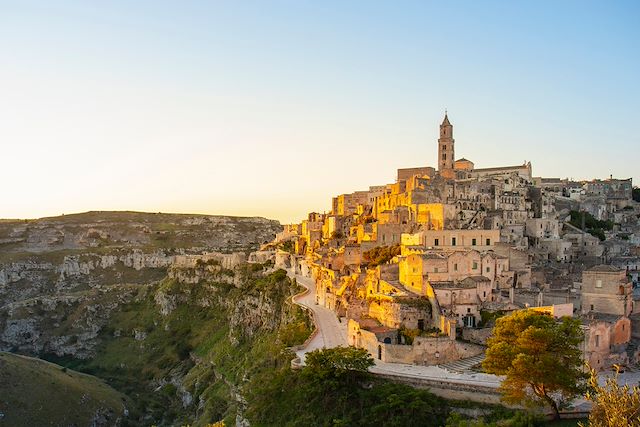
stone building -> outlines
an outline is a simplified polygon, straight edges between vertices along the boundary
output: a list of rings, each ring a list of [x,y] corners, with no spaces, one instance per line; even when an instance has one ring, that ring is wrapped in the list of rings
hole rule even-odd
[[[348,343],[358,348],[364,348],[376,359],[389,363],[402,363],[422,365],[432,365],[446,363],[465,358],[476,356],[483,352],[484,347],[474,344],[462,342],[455,340],[455,332],[448,334],[435,334],[431,336],[421,335],[414,338],[411,343],[403,342],[396,329],[385,327],[365,319],[359,321],[351,319],[348,324]]]
[[[340,195],[332,199],[332,213],[335,215],[350,215],[356,213],[359,205],[366,205],[369,201],[369,191],[357,191],[353,193]]]
[[[431,251],[420,254],[410,254],[399,259],[399,281],[406,287],[417,294],[425,295],[426,281],[435,282],[461,281],[468,277],[481,276],[486,277],[491,286],[512,282],[514,274],[509,269],[509,259],[489,251],[483,252],[470,250],[466,251],[443,252]],[[483,301],[488,295],[482,295]]]
[[[455,154],[454,145],[455,141],[453,138],[453,127],[450,122],[446,113],[440,128],[440,137],[438,140],[438,171],[440,175],[446,178],[454,178],[454,166]]]
[[[397,181],[406,181],[415,176],[427,177],[431,177],[435,176],[435,169],[432,167],[417,167],[415,168],[409,168],[397,169]]]
[[[471,276],[459,281],[429,282],[434,291],[440,307],[444,312],[444,314],[457,318],[459,326],[474,327],[481,321],[480,310],[483,302],[487,301],[492,296],[492,285],[490,280],[483,276]]]
[[[474,163],[471,161],[464,158],[463,158],[456,160],[454,163],[454,169],[457,170],[472,171],[474,168]]]
[[[584,348],[585,358],[595,370],[609,369],[613,364],[626,364],[630,359],[635,362],[637,354],[628,354],[628,346],[631,339],[632,327],[629,317],[634,309],[632,286],[626,275],[625,271],[611,265],[599,265],[582,272],[582,303],[583,323],[585,331],[585,341]]]
[[[411,234],[407,233],[403,234],[401,243],[412,251],[418,251],[430,249],[452,250],[465,249],[489,250],[500,241],[500,230],[470,229],[465,230],[459,229],[454,230],[426,230]]]
[[[625,271],[613,266],[607,265],[598,265],[583,272],[582,277],[582,312],[587,313],[592,312],[622,316],[629,316],[633,310],[633,305],[632,284],[628,279]]]
[[[597,370],[611,369],[614,364],[624,366],[630,361],[637,361],[637,354],[633,353],[629,354],[629,343],[631,339],[632,327],[630,319],[625,316],[620,316],[611,314],[595,313],[591,313],[583,318],[583,328],[585,333],[584,348],[583,352],[585,361],[589,363],[590,367]]]

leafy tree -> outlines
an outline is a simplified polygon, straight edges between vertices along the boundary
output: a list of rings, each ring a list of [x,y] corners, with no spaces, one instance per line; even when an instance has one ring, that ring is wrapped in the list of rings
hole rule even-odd
[[[529,310],[522,310],[497,319],[492,338],[488,339],[488,347],[483,365],[485,372],[507,376],[500,386],[504,402],[513,403],[548,405],[554,411],[555,419],[559,418],[559,407],[565,402],[582,393],[587,375],[582,368],[582,356],[579,346],[584,339],[579,320],[567,317],[557,321],[548,315]]]
[[[283,251],[291,253],[294,253],[295,251],[295,243],[291,240],[289,240],[282,243],[281,243],[280,247]]]
[[[368,368],[374,365],[374,361],[365,349],[357,348],[351,346],[347,347],[324,348],[312,351],[306,355],[305,366],[303,374],[314,381],[351,384],[368,376]]]
[[[371,267],[374,267],[386,263],[392,259],[393,257],[401,254],[401,249],[400,245],[394,245],[392,246],[382,246],[373,248],[363,253],[363,261]]]
[[[631,387],[627,384],[621,386],[618,382],[618,373],[612,378],[607,379],[604,386],[599,386],[597,374],[593,369],[589,380],[589,390],[586,394],[586,398],[594,403],[589,418],[589,427],[640,427],[640,388],[636,386]]]
[[[569,223],[577,228],[582,228],[582,220],[583,214],[585,219],[585,227],[587,232],[598,238],[602,241],[606,238],[604,231],[610,231],[613,229],[614,225],[613,221],[607,220],[598,220],[588,212],[584,211],[578,211],[572,210],[570,213],[570,219]]]
[[[640,202],[640,187],[634,187],[632,190],[632,197],[634,201],[639,202]]]
[[[332,232],[331,237],[333,239],[341,239],[345,237],[343,232],[339,230],[336,230]]]

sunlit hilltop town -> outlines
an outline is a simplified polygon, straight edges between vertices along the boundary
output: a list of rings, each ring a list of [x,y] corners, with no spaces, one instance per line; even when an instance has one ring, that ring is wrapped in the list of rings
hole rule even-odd
[[[569,316],[580,318],[585,337],[581,348],[585,360],[596,370],[610,370],[614,366],[629,366],[639,361],[640,305],[635,304],[640,258],[640,203],[635,203],[631,178],[582,181],[535,176],[532,163],[480,168],[464,156],[456,159],[453,123],[445,113],[437,140],[438,168],[424,165],[398,170],[396,182],[333,197],[329,213],[310,213],[301,223],[288,225],[263,250],[276,250],[276,266],[313,279],[316,304],[332,309],[341,322],[346,322],[348,345],[366,349],[374,359],[382,362],[421,365],[442,365],[463,372],[482,362],[485,344],[498,317],[527,307],[556,317]]]

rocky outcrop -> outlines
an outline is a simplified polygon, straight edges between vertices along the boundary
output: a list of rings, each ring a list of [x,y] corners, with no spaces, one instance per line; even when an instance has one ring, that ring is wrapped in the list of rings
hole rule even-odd
[[[131,301],[140,294],[140,286],[124,285],[117,285],[98,290],[75,293],[68,295],[46,296],[20,301],[5,305],[0,311],[0,351],[15,351],[35,355],[51,354],[57,356],[71,356],[82,359],[92,357],[98,342],[98,334],[107,323],[112,312],[122,305]]]
[[[183,283],[197,283],[204,279],[240,286],[240,277],[232,271],[247,260],[246,254],[282,230],[278,222],[260,218],[244,218],[196,215],[150,214],[128,212],[91,212],[82,214],[28,221],[0,221],[0,350],[13,350],[36,355],[51,353],[59,356],[68,355],[79,358],[91,357],[95,349],[97,335],[107,322],[112,311],[138,297],[140,291],[169,276]],[[168,314],[180,303],[179,297],[160,291],[154,296],[162,314]],[[144,340],[142,330],[134,338]]]
[[[198,248],[202,251],[256,250],[263,243],[270,241],[282,228],[278,222],[262,218],[257,218],[198,215],[156,214],[129,212],[89,212],[87,213],[24,221],[0,221],[0,250],[18,253],[40,253],[53,251],[116,248],[141,249],[144,253],[146,248]]]

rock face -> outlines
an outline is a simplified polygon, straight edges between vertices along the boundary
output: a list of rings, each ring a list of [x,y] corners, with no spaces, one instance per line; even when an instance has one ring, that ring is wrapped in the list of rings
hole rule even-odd
[[[131,301],[147,288],[168,275],[184,282],[196,283],[212,274],[220,276],[231,284],[237,284],[238,278],[232,274],[219,275],[246,261],[246,253],[257,250],[259,245],[272,239],[281,228],[278,222],[261,218],[243,218],[195,215],[151,214],[128,212],[91,212],[82,214],[26,221],[0,221],[0,350],[37,355],[49,354],[85,358],[93,356],[98,333],[106,324],[112,311],[121,305]],[[163,312],[170,312],[178,302],[170,295],[160,293],[155,297]],[[144,331],[139,331],[134,339],[144,340]]]

